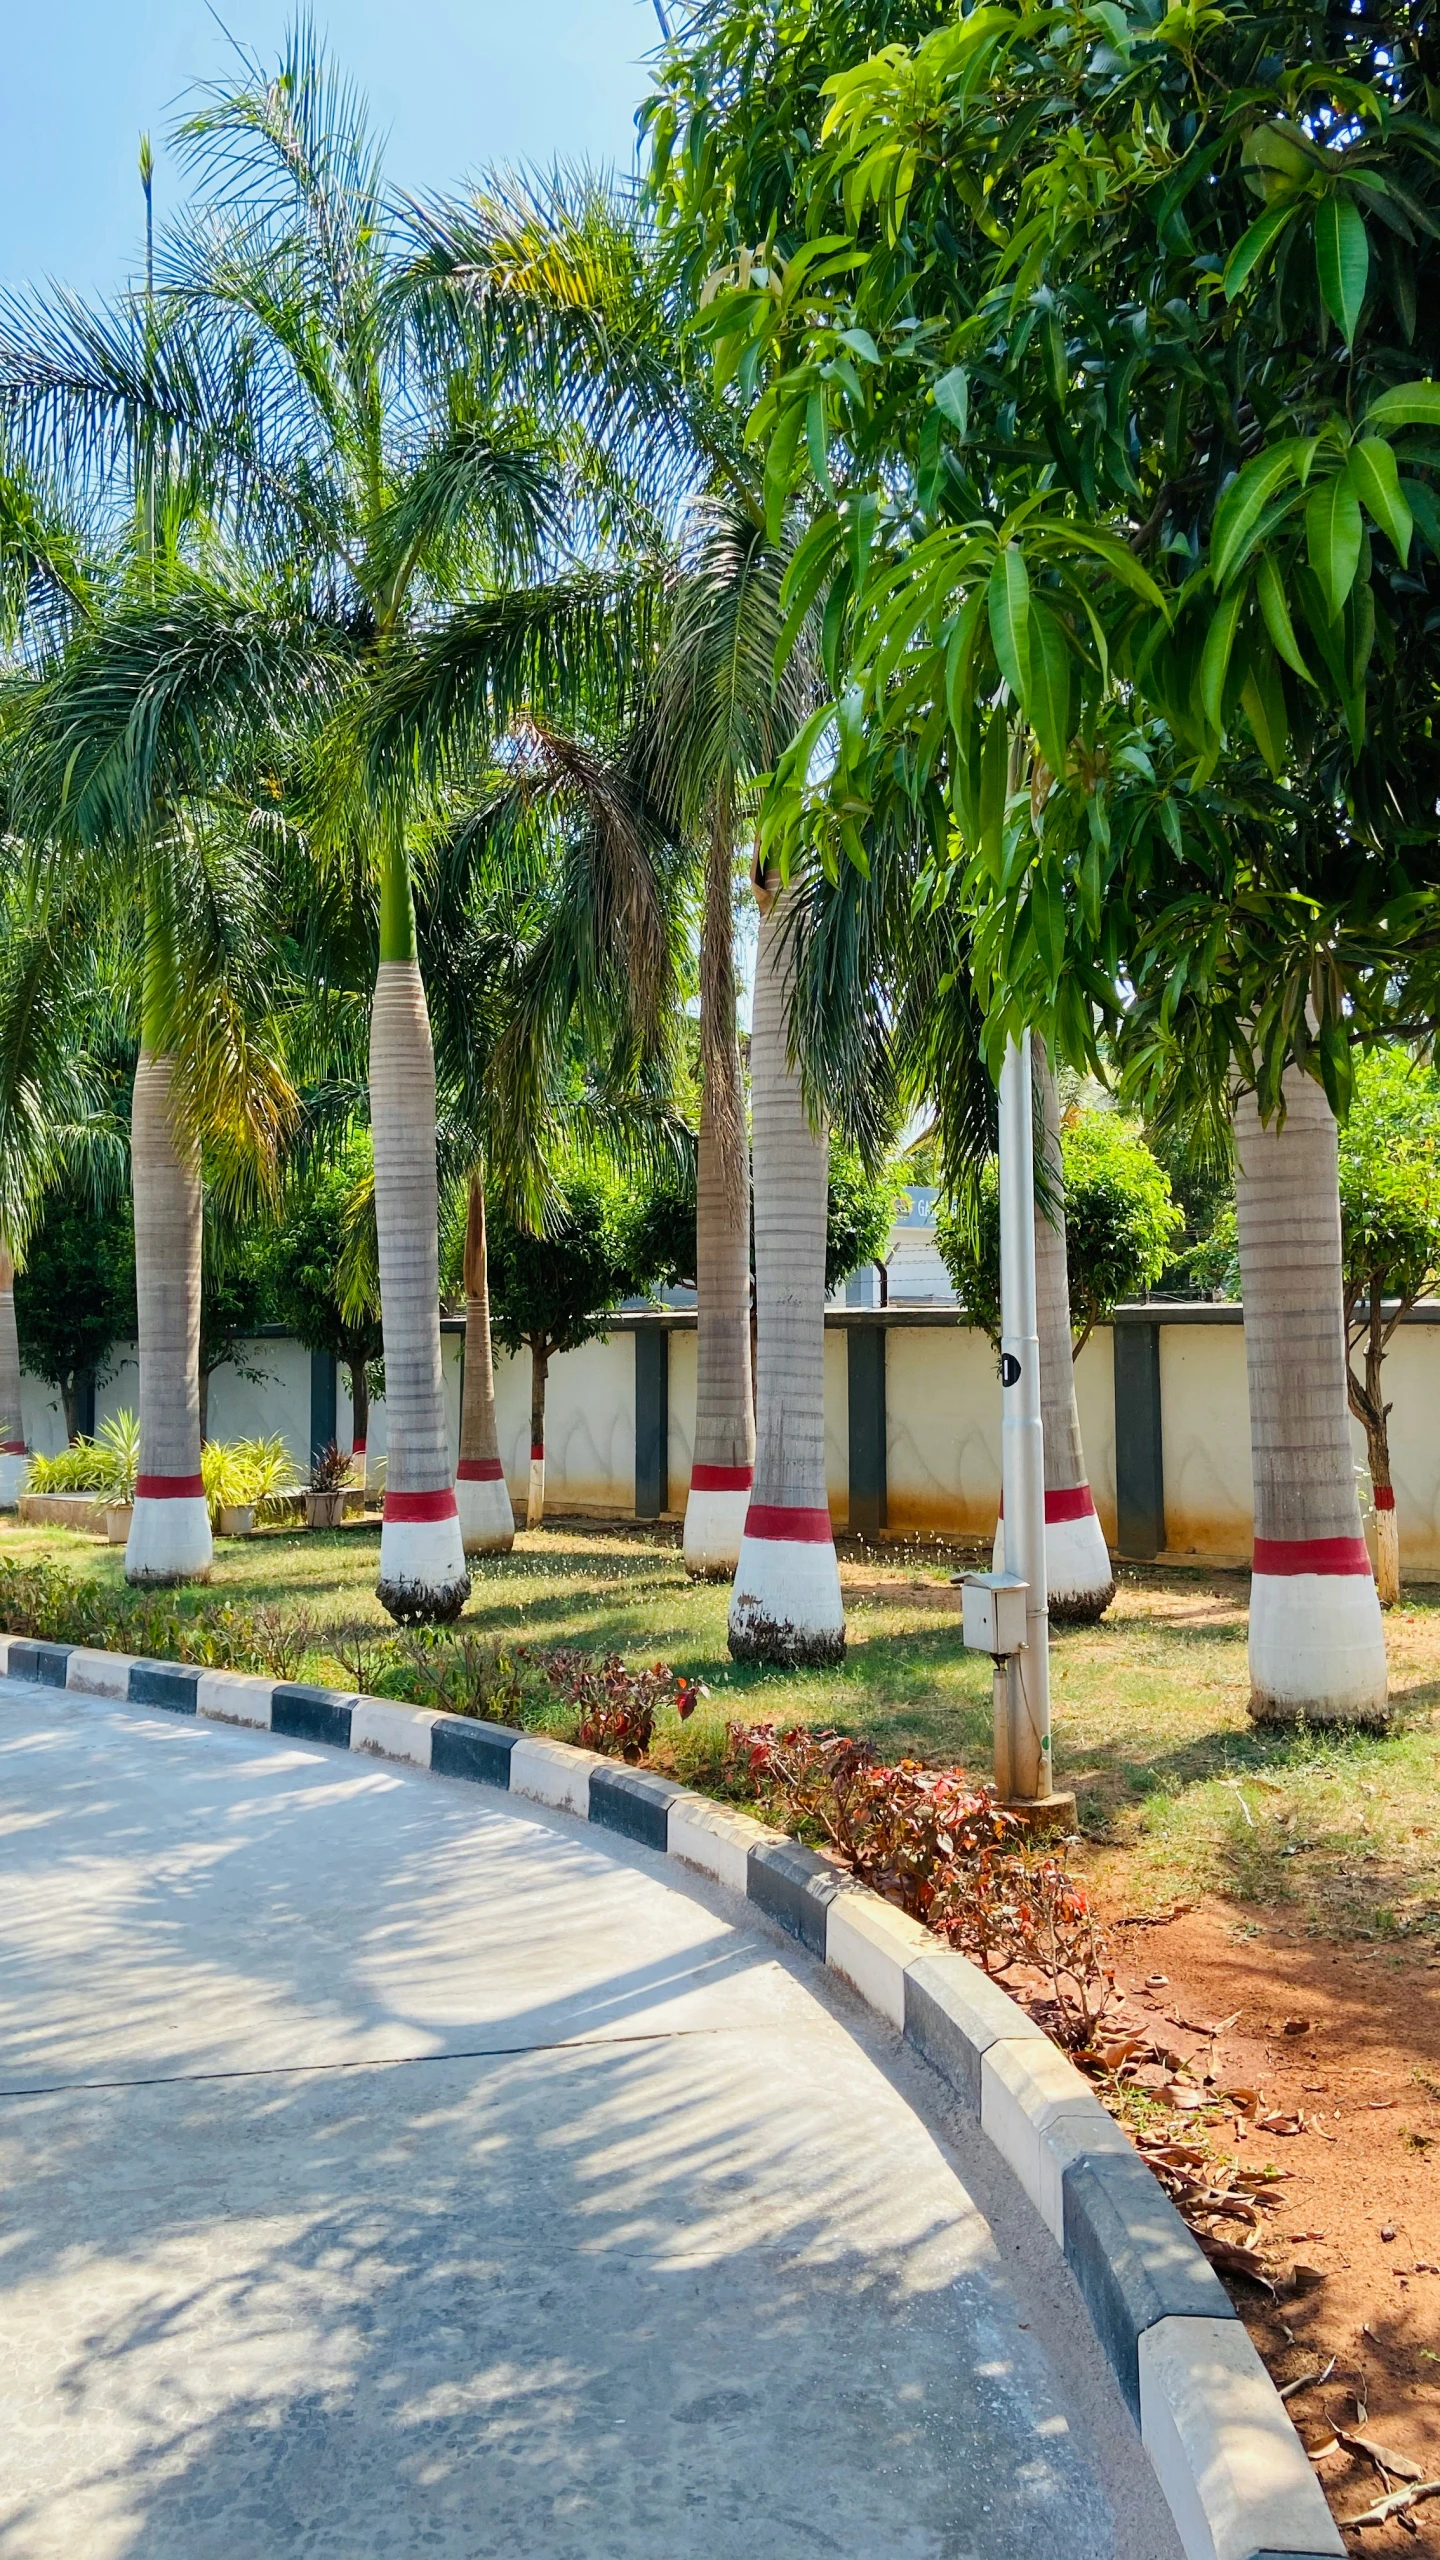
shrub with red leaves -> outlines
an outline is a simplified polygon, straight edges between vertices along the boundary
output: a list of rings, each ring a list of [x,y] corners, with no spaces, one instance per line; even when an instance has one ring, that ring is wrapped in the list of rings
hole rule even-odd
[[[1022,1827],[998,1806],[992,1788],[957,1769],[934,1771],[912,1761],[888,1764],[864,1741],[828,1730],[731,1725],[726,1738],[729,1773],[787,1826],[819,1835],[853,1874],[991,1972],[1038,1974],[1044,1982],[1053,2033],[1067,2046],[1086,2046],[1112,1994],[1104,1939],[1083,1895],[1052,1854],[1030,1850]]]
[[[636,1763],[649,1751],[657,1712],[671,1704],[682,1721],[694,1713],[699,1685],[661,1663],[635,1670],[614,1653],[598,1663],[593,1656],[572,1648],[559,1648],[545,1657],[544,1668],[559,1697],[581,1709],[575,1740],[583,1747]]]

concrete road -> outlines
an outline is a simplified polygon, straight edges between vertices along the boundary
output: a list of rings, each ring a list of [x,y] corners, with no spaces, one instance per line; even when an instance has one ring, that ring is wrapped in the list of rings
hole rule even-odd
[[[1052,2244],[973,2126],[946,2109],[943,2085],[802,1954],[726,1897],[645,1852],[485,1791],[287,1741],[0,1684],[0,2556],[16,2560],[826,2560],[1175,2560],[1174,2531]]]

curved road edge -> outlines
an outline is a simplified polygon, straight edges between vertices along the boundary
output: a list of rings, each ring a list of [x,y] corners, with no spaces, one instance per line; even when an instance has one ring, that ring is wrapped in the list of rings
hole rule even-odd
[[[985,1975],[915,1922],[791,1838],[675,1783],[567,1744],[388,1700],[0,1634],[0,1674],[43,1686],[245,1726],[407,1763],[563,1810],[695,1869],[746,1898],[836,1972],[942,2075],[1019,2181],[1066,2259],[1191,2560],[1338,2560],[1345,2548],[1288,2414],[1210,2264],[1120,2127],[1045,2032]]]

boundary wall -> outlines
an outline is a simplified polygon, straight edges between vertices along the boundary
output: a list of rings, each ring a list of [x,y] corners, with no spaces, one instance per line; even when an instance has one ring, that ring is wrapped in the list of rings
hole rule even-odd
[[[1250,1562],[1252,1507],[1243,1314],[1238,1306],[1156,1303],[1125,1307],[1089,1340],[1076,1365],[1077,1393],[1091,1488],[1111,1550],[1125,1558],[1242,1566]],[[835,1526],[866,1536],[990,1540],[1000,1485],[1000,1396],[990,1343],[953,1308],[900,1303],[886,1309],[834,1307],[825,1315],[826,1479]],[[551,1362],[547,1409],[547,1506],[555,1512],[617,1518],[679,1519],[683,1514],[693,1445],[696,1363],[694,1311],[670,1309],[616,1315],[606,1335]],[[280,1333],[244,1341],[209,1383],[209,1430],[219,1439],[281,1432],[299,1465],[333,1436],[348,1447],[352,1420],[345,1371]],[[1425,1302],[1398,1326],[1385,1367],[1403,1569],[1440,1579],[1440,1302]],[[522,1518],[528,1481],[529,1362],[496,1356],[499,1437],[513,1503]],[[50,1453],[66,1441],[59,1401],[40,1380],[24,1379],[24,1422],[30,1447]],[[81,1419],[85,1427],[137,1399],[134,1352],[126,1345]],[[452,1448],[458,1447],[463,1321],[442,1318],[442,1345]],[[385,1404],[375,1401],[368,1440],[373,1460],[385,1454]],[[1363,1435],[1351,1425],[1357,1468],[1364,1469]]]

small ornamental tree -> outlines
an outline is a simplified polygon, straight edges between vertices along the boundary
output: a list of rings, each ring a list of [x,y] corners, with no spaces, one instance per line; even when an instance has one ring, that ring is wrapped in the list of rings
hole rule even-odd
[[[908,1182],[900,1168],[887,1164],[875,1175],[868,1174],[858,1153],[831,1137],[828,1179],[825,1284],[827,1297],[853,1273],[873,1261],[883,1270],[886,1245]],[[696,1192],[693,1163],[659,1180],[623,1221],[634,1276],[632,1288],[694,1287],[696,1254]]]
[[[1152,1287],[1164,1267],[1181,1220],[1167,1176],[1135,1124],[1116,1112],[1081,1110],[1068,1115],[1061,1132],[1068,1273],[1074,1354],[1076,1358],[1096,1326],[1107,1321],[1118,1305]],[[998,1348],[1000,1335],[999,1195],[997,1166],[991,1163],[982,1177],[974,1216],[968,1219],[950,1206],[937,1219],[937,1242],[951,1279],[970,1316]]]
[[[351,1209],[358,1185],[368,1181],[370,1169],[369,1141],[358,1141],[339,1161],[316,1171],[288,1200],[283,1222],[269,1246],[268,1259],[274,1315],[308,1351],[332,1354],[348,1371],[352,1405],[354,1450],[363,1451],[368,1439],[369,1392],[366,1365],[381,1360],[383,1345],[378,1309],[357,1319],[348,1318],[342,1307],[343,1289],[338,1276],[351,1228]]]
[[[1339,1170],[1344,1301],[1350,1410],[1364,1429],[1376,1511],[1377,1591],[1384,1606],[1399,1598],[1399,1547],[1382,1371],[1389,1345],[1400,1318],[1433,1283],[1440,1268],[1440,1084],[1432,1066],[1418,1064],[1404,1048],[1387,1046],[1358,1063],[1351,1112],[1340,1133]]]
[[[97,1210],[83,1186],[69,1180],[48,1197],[28,1244],[24,1268],[17,1274],[14,1305],[23,1366],[55,1387],[61,1397],[69,1439],[78,1433],[78,1384],[87,1374],[102,1381],[115,1343],[135,1339],[137,1329],[133,1215],[128,1197]]]
[[[262,1232],[238,1230],[207,1218],[200,1312],[198,1354],[199,1419],[202,1442],[208,1439],[208,1396],[211,1377],[220,1367],[233,1367],[240,1376],[257,1385],[265,1383],[271,1374],[256,1362],[240,1355],[239,1345],[275,1319],[269,1267],[269,1240]]]
[[[886,1249],[899,1205],[907,1188],[899,1169],[886,1165],[875,1176],[867,1172],[858,1154],[831,1138],[828,1183],[825,1282],[827,1297],[855,1272],[872,1262],[879,1266],[884,1284]]]
[[[532,1362],[530,1472],[527,1528],[540,1525],[544,1508],[545,1406],[549,1364],[557,1354],[579,1347],[599,1334],[622,1299],[649,1284],[652,1274],[636,1271],[627,1206],[613,1184],[593,1175],[576,1173],[563,1182],[558,1211],[542,1234],[527,1232],[498,1211],[489,1222],[488,1243],[493,1338],[510,1353],[528,1350]]]

